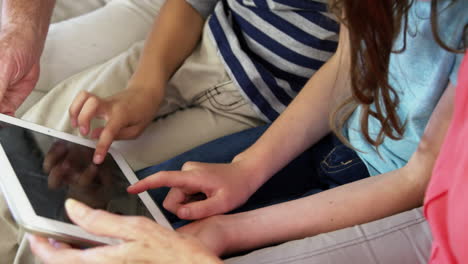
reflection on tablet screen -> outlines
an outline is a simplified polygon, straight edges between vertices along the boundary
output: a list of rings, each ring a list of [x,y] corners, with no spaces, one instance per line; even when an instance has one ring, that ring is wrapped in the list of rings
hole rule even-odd
[[[142,215],[153,218],[137,195],[128,194],[126,188],[129,183],[112,156],[108,154],[104,162],[100,165],[95,165],[92,161],[94,149],[16,126],[0,121],[0,142],[31,204],[37,215],[56,220],[69,222],[64,209],[64,203],[67,198],[73,198],[83,202],[94,208],[103,209],[115,213],[125,215]]]

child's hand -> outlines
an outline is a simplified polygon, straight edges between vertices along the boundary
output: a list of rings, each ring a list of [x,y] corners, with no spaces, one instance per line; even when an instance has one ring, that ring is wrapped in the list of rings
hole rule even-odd
[[[94,129],[91,133],[91,138],[99,138],[93,160],[97,164],[101,164],[113,140],[118,139],[133,139],[140,135],[144,129],[153,119],[159,107],[160,98],[154,98],[154,96],[149,95],[142,90],[132,90],[128,89],[106,99],[102,99],[86,91],[81,91],[74,100],[69,110],[72,126],[79,129],[81,134],[87,136],[90,132],[90,123],[92,119],[98,118],[106,120],[105,126]]]
[[[129,193],[139,193],[152,188],[157,188],[165,186],[172,187],[165,199],[163,205],[166,209],[177,215],[181,219],[193,220],[224,213],[232,210],[245,203],[250,196],[257,190],[262,183],[258,183],[255,177],[245,165],[240,162],[235,162],[227,164],[214,164],[191,162],[186,162],[182,168],[182,171],[162,171],[148,177],[136,183],[128,188]],[[204,197],[200,200],[200,192]]]

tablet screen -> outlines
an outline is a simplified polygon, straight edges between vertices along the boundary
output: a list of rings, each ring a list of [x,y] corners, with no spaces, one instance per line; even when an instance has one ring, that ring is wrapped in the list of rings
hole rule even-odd
[[[92,161],[94,149],[17,126],[0,121],[0,142],[36,214],[40,216],[60,221],[70,222],[64,210],[64,203],[67,198],[73,198],[87,204],[92,207],[106,210],[115,213],[125,215],[142,215],[152,218],[150,214],[138,196],[127,193],[126,188],[129,184],[125,176],[111,155],[109,153],[101,165],[95,165]]]

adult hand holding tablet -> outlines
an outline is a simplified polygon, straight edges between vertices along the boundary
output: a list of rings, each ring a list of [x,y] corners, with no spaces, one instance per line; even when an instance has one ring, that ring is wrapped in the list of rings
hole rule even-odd
[[[94,142],[71,135],[55,131],[8,116],[0,115],[0,165],[2,169],[0,173],[0,184],[10,209],[16,221],[29,232],[36,233],[55,238],[59,240],[83,245],[114,244],[118,242],[114,239],[93,235],[70,222],[65,212],[64,203],[67,198],[73,198],[92,207],[123,215],[143,215],[155,220],[158,224],[171,229],[171,226],[148,194],[132,195],[127,193],[126,188],[138,180],[121,155],[111,149],[101,165],[92,164]]]

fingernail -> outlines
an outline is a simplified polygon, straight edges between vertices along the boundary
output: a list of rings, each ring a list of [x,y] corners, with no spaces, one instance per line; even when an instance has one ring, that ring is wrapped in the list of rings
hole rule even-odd
[[[184,219],[188,218],[190,213],[188,208],[181,208],[179,211],[179,218]]]
[[[103,155],[99,154],[96,154],[93,159],[93,161],[95,164],[99,164],[102,163],[103,159]]]
[[[74,128],[76,128],[78,125],[76,120],[74,119],[71,120],[72,126]]]
[[[87,129],[83,126],[82,125],[79,129],[81,134],[84,135],[88,134],[87,133]]]
[[[66,200],[65,205],[66,208],[68,212],[73,214],[74,215],[78,218],[83,217],[86,213],[86,208],[75,200],[70,198]]]

